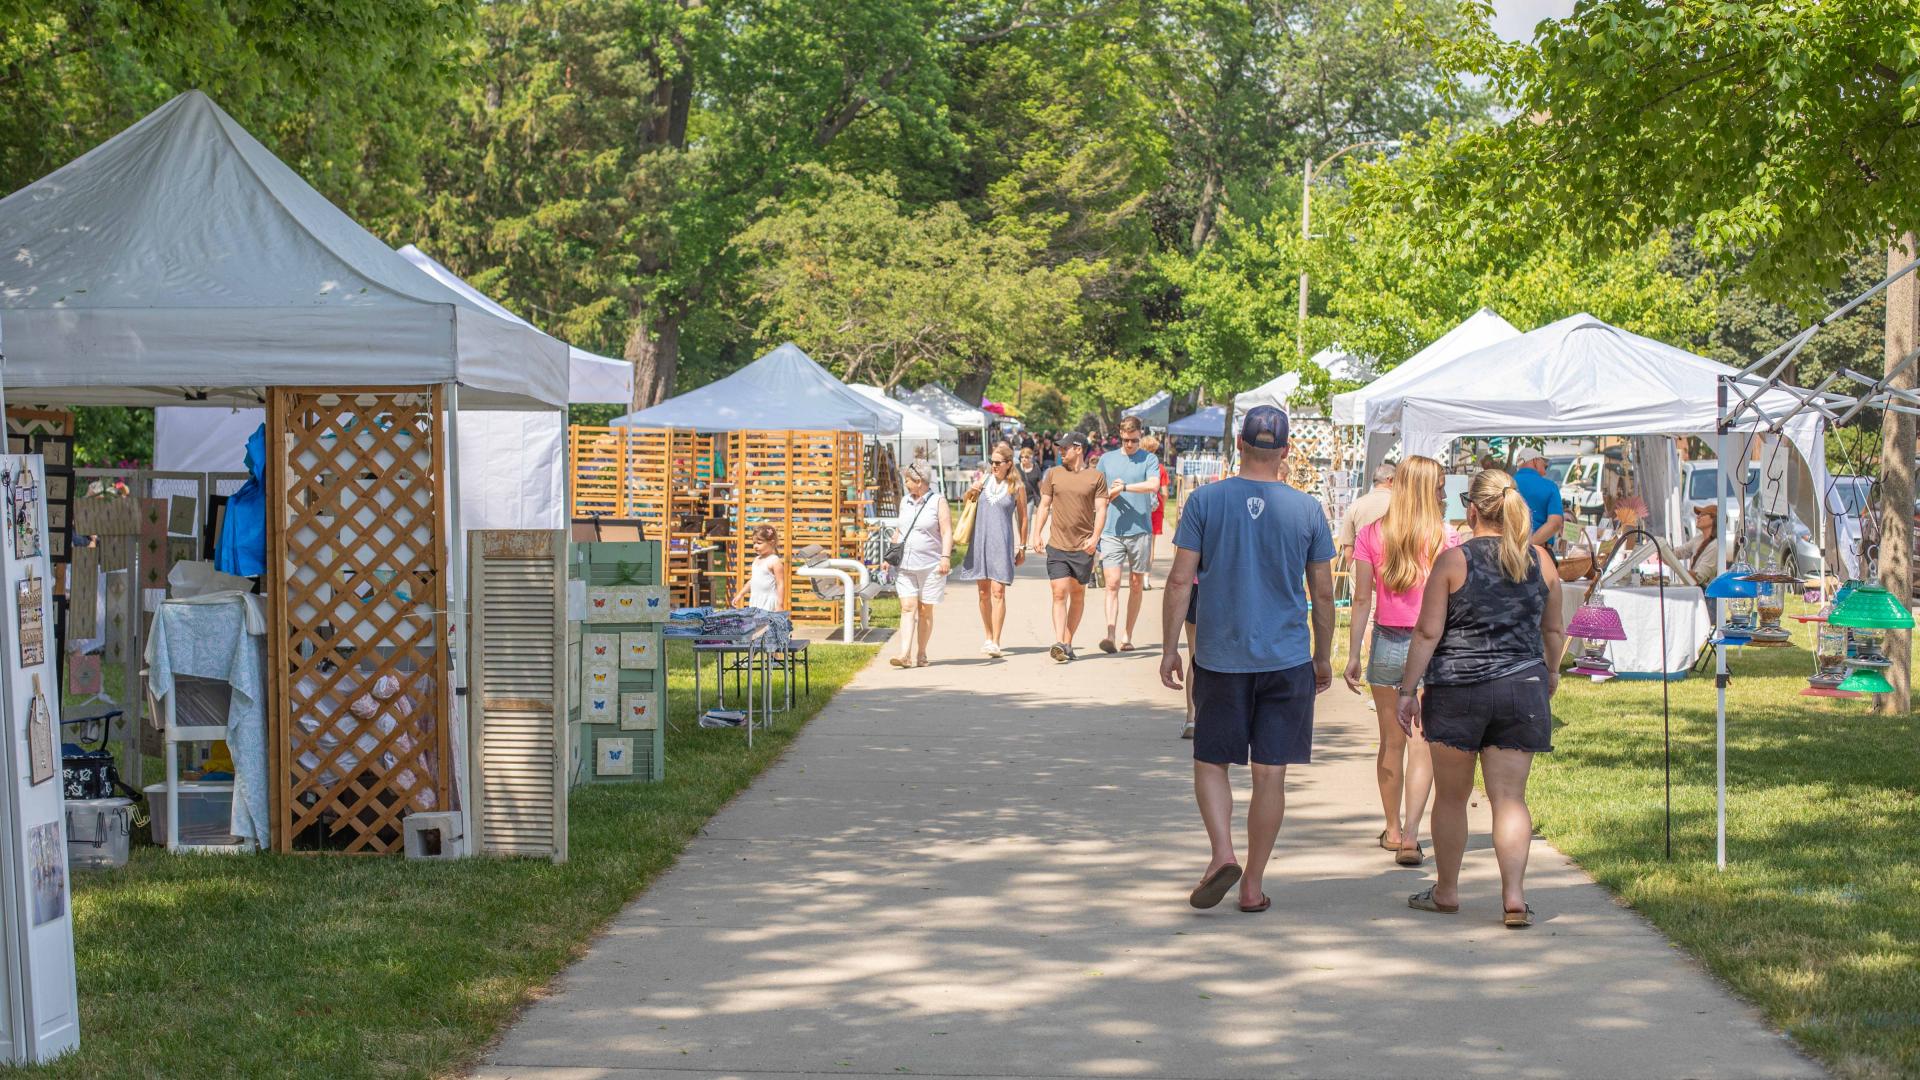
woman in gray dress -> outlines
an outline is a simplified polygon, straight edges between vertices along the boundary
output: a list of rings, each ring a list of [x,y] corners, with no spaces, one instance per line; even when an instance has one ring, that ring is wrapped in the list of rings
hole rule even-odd
[[[1000,642],[1006,615],[1006,587],[1012,583],[1015,568],[1024,562],[1026,548],[1021,539],[1027,532],[1027,495],[1011,446],[1003,441],[992,448],[987,470],[976,476],[963,498],[976,503],[974,525],[963,562],[953,575],[955,581],[972,581],[977,584],[979,609],[986,636],[980,651],[995,659],[1004,655]]]

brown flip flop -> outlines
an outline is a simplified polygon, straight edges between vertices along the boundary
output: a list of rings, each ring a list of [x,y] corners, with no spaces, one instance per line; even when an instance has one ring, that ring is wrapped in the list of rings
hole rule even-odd
[[[1271,905],[1271,898],[1263,893],[1259,904],[1251,907],[1243,904],[1239,905],[1239,910],[1244,913],[1263,913],[1270,909]]]
[[[1385,840],[1388,831],[1383,829],[1377,837],[1378,846],[1382,849],[1391,852],[1398,852],[1398,844],[1388,844]]]
[[[1503,920],[1505,926],[1510,929],[1517,929],[1528,928],[1533,924],[1535,913],[1530,904],[1525,906],[1524,912],[1504,911]]]
[[[1458,914],[1460,909],[1458,904],[1446,905],[1441,904],[1433,898],[1434,888],[1430,887],[1408,897],[1408,907],[1418,910],[1447,914]]]
[[[1112,654],[1117,651],[1116,645],[1113,639],[1109,637],[1101,640],[1098,646],[1103,653]]]
[[[1223,900],[1225,895],[1239,880],[1243,870],[1237,863],[1230,863],[1219,868],[1202,881],[1190,894],[1190,905],[1198,909],[1208,909],[1216,906]]]

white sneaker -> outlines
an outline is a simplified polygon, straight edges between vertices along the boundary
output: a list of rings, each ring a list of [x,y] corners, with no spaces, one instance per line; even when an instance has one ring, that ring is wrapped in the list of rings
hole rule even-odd
[[[995,642],[987,642],[987,653],[990,657],[997,658],[1001,658],[1005,655],[1003,649]]]
[[[999,650],[995,642],[990,639],[985,639],[980,649],[982,653],[991,657],[998,655]]]

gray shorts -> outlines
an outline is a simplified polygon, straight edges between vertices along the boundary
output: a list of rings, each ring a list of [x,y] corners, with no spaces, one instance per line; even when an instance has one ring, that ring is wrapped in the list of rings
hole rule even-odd
[[[1109,568],[1118,567],[1135,574],[1145,574],[1150,572],[1154,539],[1150,533],[1123,537],[1103,534],[1098,547],[1101,566]]]
[[[1387,627],[1376,624],[1373,631],[1365,677],[1368,685],[1397,688],[1402,680],[1412,638],[1412,629]]]

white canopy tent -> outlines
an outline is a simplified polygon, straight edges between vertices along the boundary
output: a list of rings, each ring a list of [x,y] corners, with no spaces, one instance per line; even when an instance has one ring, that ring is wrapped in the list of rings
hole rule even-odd
[[[1459,357],[1454,363],[1404,382],[1391,393],[1375,395],[1365,406],[1368,430],[1400,435],[1406,452],[1440,456],[1454,438],[1479,435],[1566,437],[1588,435],[1717,437],[1719,380],[1736,369],[1580,314]],[[1826,490],[1825,434],[1817,417],[1809,412],[1788,421],[1784,434],[1800,461],[1789,486],[1802,521],[1818,521],[1816,491]],[[1770,410],[1788,411],[1796,400],[1784,390],[1774,390],[1775,400],[1762,402]]]
[[[780,431],[853,431],[868,435],[897,436],[902,428],[901,414],[876,405],[842,383],[796,345],[788,341],[730,375],[646,409],[614,419],[612,425],[714,432],[753,430]]]
[[[1459,358],[1478,349],[1520,336],[1520,331],[1490,308],[1483,307],[1420,351],[1377,379],[1356,390],[1334,396],[1331,401],[1331,419],[1335,424],[1354,425],[1367,423],[1366,405],[1373,399],[1396,395],[1400,388],[1443,368]],[[1383,461],[1394,442],[1394,433],[1368,429],[1364,477]]]
[[[1151,429],[1164,429],[1169,423],[1172,399],[1169,391],[1163,389],[1137,404],[1124,410],[1122,416],[1138,417],[1143,425]]]
[[[458,419],[459,466],[463,481],[459,495],[462,529],[559,529],[567,526],[567,483],[565,464],[566,415],[558,410],[464,412]],[[220,409],[174,406],[155,409],[155,468],[197,472],[243,472],[245,441],[265,418],[264,409]],[[632,365],[569,346],[569,403],[628,403],[631,399]],[[411,244],[398,252],[423,272],[487,310],[517,322],[523,321]]]
[[[1257,406],[1266,405],[1278,408],[1290,414],[1292,410],[1291,401],[1301,382],[1301,375],[1296,371],[1288,371],[1254,389],[1236,394],[1233,400],[1233,429],[1237,434],[1248,411]]]
[[[429,278],[327,201],[203,94],[189,90],[60,170],[0,200],[0,309],[7,321],[6,383],[20,401],[136,405],[195,403],[258,405],[263,386],[452,385],[461,408],[554,408],[567,401],[566,346],[519,321],[505,319]]]
[[[975,467],[985,455],[987,434],[992,418],[981,408],[970,406],[940,385],[931,383],[913,391],[896,389],[895,396],[927,415],[957,429],[960,439],[958,464],[964,467]]]
[[[958,466],[958,429],[889,396],[878,387],[868,384],[849,384],[850,388],[877,406],[900,414],[901,429],[895,440],[898,464],[903,465],[915,460],[926,460],[939,471]]]

